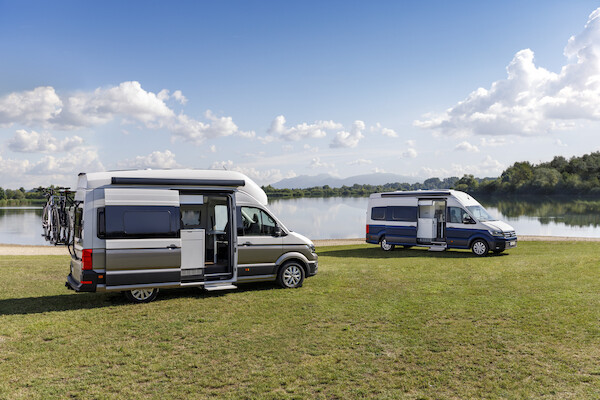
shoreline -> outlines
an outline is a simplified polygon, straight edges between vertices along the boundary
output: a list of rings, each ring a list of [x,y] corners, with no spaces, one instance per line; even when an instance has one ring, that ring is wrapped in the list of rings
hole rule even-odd
[[[23,245],[15,244],[0,244],[0,256],[13,255],[68,255],[68,249],[64,246]],[[588,237],[543,236],[534,235],[524,235],[518,237],[518,241],[573,241],[600,242],[600,238]],[[366,243],[364,238],[353,238],[349,239],[329,239],[313,240],[315,246],[319,247],[362,244]]]

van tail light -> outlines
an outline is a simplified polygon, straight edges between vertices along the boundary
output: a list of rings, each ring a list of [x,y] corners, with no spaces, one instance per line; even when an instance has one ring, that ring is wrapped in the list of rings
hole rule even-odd
[[[92,270],[93,265],[92,264],[92,249],[83,249],[82,252],[82,270]]]
[[[367,223],[366,228],[366,234],[369,234],[369,226]]]

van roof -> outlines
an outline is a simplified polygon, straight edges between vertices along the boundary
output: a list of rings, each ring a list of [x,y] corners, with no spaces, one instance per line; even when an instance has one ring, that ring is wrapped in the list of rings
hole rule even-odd
[[[394,197],[417,197],[421,196],[426,197],[444,197],[453,196],[464,202],[465,201],[473,201],[472,197],[468,194],[464,192],[450,189],[435,189],[431,190],[402,191],[400,191],[377,193],[371,194],[369,198]]]
[[[261,205],[267,205],[268,199],[264,191],[251,179],[240,172],[223,170],[177,169],[146,169],[142,170],[123,170],[87,173],[79,173],[77,189],[91,189],[115,184],[153,186],[177,186],[200,187],[236,187],[239,191],[244,192],[257,200]]]

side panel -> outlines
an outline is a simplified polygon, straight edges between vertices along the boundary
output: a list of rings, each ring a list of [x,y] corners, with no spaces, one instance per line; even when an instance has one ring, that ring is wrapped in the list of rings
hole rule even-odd
[[[109,188],[104,190],[105,206],[98,211],[98,235],[105,238],[106,289],[110,290],[113,286],[170,283],[181,282],[181,250],[179,196],[178,190],[158,189],[128,189]]]

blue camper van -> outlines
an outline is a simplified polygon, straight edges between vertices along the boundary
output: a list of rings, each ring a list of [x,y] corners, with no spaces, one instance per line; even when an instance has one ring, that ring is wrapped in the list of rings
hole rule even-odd
[[[476,256],[485,256],[490,252],[499,253],[517,246],[517,236],[513,227],[492,217],[476,200],[466,193],[453,190],[421,190],[417,191],[401,191],[372,194],[369,199],[366,220],[366,242],[380,245],[384,251],[393,250],[398,244],[407,248],[415,246],[427,247],[432,251],[443,251],[447,249],[471,249]]]

